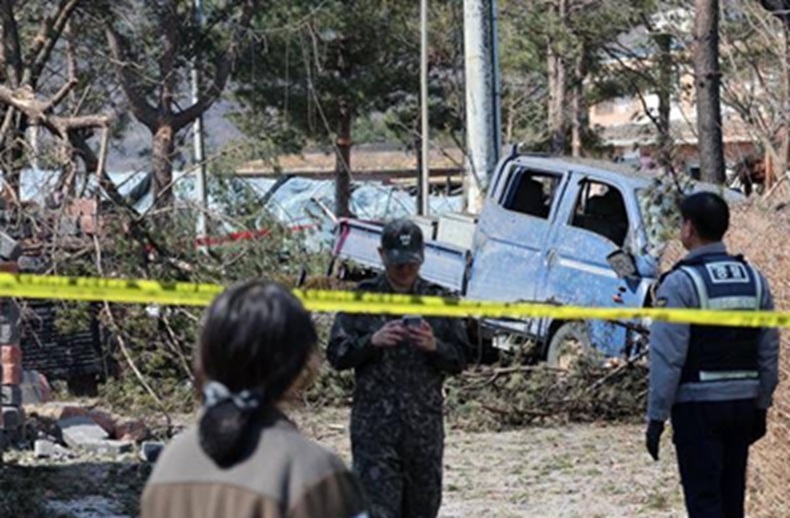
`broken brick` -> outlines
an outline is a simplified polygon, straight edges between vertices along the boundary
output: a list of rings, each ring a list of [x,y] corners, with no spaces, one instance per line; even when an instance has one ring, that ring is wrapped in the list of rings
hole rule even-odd
[[[10,364],[2,363],[2,380],[3,384],[10,385],[18,385],[22,382],[23,374],[23,370],[21,364]]]
[[[15,261],[11,262],[12,261],[0,261],[0,272],[5,273],[19,273],[19,263]]]
[[[130,420],[118,424],[115,429],[115,438],[124,441],[141,442],[148,438],[150,432],[146,425],[141,420]]]
[[[0,362],[3,364],[21,364],[22,358],[22,348],[18,345],[4,345],[0,347]]]

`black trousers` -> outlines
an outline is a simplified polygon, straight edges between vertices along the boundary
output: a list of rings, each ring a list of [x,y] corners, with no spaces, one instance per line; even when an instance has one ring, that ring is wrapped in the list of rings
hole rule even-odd
[[[744,498],[748,453],[754,426],[755,400],[738,400],[718,402],[696,402],[676,404],[672,410],[673,439],[675,444],[687,511],[690,518],[742,518],[744,514]]]

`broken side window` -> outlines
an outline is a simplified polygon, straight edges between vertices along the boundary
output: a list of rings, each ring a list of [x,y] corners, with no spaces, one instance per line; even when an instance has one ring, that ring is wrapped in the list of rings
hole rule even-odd
[[[618,247],[623,247],[627,235],[629,226],[627,212],[622,194],[616,187],[600,182],[587,180],[582,183],[579,196],[575,204],[571,225],[597,234],[611,241]]]
[[[509,184],[505,191],[501,204],[505,209],[545,219],[549,216],[559,181],[559,176],[551,174],[533,171],[526,169],[512,171]]]

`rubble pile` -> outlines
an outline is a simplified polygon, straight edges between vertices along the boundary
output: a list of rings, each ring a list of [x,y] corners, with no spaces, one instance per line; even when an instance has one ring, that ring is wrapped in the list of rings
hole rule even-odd
[[[17,441],[15,447],[22,449],[33,449],[37,458],[53,458],[58,459],[75,458],[85,454],[115,457],[138,450],[142,451],[152,433],[142,420],[121,418],[101,409],[67,403],[51,402],[46,404],[26,406],[27,418],[24,437]]]

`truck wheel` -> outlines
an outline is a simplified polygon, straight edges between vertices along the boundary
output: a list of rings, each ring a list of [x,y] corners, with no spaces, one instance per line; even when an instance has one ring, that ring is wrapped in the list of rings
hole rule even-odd
[[[577,322],[567,322],[561,325],[554,334],[551,339],[547,353],[547,362],[549,366],[566,369],[569,368],[573,361],[581,356],[590,352],[591,348],[588,332],[584,323],[576,321]]]

